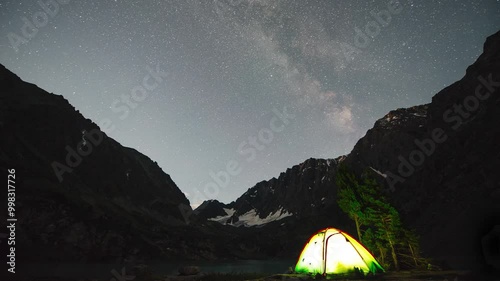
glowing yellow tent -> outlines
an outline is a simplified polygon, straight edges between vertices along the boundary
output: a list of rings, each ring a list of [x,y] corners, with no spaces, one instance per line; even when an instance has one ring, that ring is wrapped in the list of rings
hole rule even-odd
[[[385,271],[366,248],[345,232],[334,228],[326,228],[313,235],[305,246],[299,258],[294,271],[298,273],[315,274],[339,274],[352,272],[357,268],[365,274]]]

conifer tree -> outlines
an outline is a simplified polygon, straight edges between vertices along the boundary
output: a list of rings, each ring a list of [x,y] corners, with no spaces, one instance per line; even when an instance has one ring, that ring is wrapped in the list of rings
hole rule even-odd
[[[359,200],[359,195],[355,191],[358,187],[358,183],[354,175],[355,174],[350,173],[344,165],[341,165],[337,173],[336,178],[336,182],[338,189],[337,202],[339,206],[355,223],[358,239],[361,243],[362,239],[361,232],[361,222],[364,218],[364,215],[361,209],[362,209],[361,203]]]
[[[390,203],[388,199],[383,195],[382,187],[375,179],[371,171],[365,172],[359,180],[345,165],[341,165],[336,176],[336,181],[338,189],[338,203],[340,208],[355,222],[359,240],[363,244],[374,253],[374,254],[385,267],[392,267],[399,271],[401,264],[408,268],[416,268],[426,263],[426,260],[419,257],[418,237],[411,231],[405,228],[402,223],[398,212]]]

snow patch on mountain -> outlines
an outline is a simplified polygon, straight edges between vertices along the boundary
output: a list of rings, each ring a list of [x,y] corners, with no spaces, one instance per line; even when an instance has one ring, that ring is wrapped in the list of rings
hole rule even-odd
[[[427,115],[426,114],[418,113],[410,113],[413,115],[419,117],[427,117]]]
[[[285,210],[285,212],[282,207],[275,212],[270,214],[265,218],[260,218],[255,209],[253,209],[238,217],[238,221],[231,225],[238,227],[239,226],[244,226],[246,227],[263,225],[271,222],[274,221],[280,220],[286,217],[292,216],[292,214]]]
[[[377,170],[372,167],[369,168],[381,176],[385,178],[387,178],[387,175]]]
[[[219,216],[214,218],[210,218],[209,220],[217,222],[222,224],[226,224],[226,221],[231,217],[232,217],[235,212],[235,209],[233,209],[223,208],[223,209],[226,213],[226,215]]]

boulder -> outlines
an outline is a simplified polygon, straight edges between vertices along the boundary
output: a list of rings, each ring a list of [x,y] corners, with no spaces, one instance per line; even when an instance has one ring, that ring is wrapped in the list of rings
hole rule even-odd
[[[196,275],[200,273],[200,268],[197,266],[183,266],[179,268],[179,271],[180,275],[188,276],[189,275]]]

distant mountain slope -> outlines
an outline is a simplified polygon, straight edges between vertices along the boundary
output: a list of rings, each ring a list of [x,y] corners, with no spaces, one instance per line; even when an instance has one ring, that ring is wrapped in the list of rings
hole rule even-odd
[[[299,219],[325,213],[331,213],[333,217],[345,217],[335,203],[336,191],[334,181],[335,172],[338,164],[345,157],[340,157],[336,159],[309,159],[300,164],[288,169],[275,178],[257,183],[234,202],[226,205],[215,200],[206,201],[194,211],[198,216],[226,224],[236,226],[261,226],[274,221],[278,221],[290,217]]]
[[[145,238],[164,225],[186,225],[183,212],[190,212],[189,202],[170,177],[152,160],[133,149],[124,147],[100,131],[96,124],[85,118],[61,96],[50,94],[32,84],[27,83],[0,65],[0,155],[0,165],[3,174],[8,169],[15,169],[17,178],[17,236],[20,242],[18,247],[28,253],[22,260],[51,258],[56,259],[98,259],[123,256],[137,253],[138,249],[148,255],[163,251],[155,243]]]
[[[304,244],[313,232],[328,226],[338,226],[351,233],[355,231],[348,218],[340,209],[336,203],[336,187],[334,179],[338,164],[345,158],[339,157],[335,159],[309,159],[300,164],[288,169],[276,178],[260,182],[251,188],[235,201],[228,204],[222,203],[216,200],[207,200],[194,210],[194,214],[199,218],[217,222],[226,227],[228,233],[233,229],[243,236],[255,237],[248,242],[256,251],[272,257],[297,258]]]
[[[483,54],[468,68],[465,77],[435,95],[429,104],[394,110],[375,122],[374,126],[357,143],[351,153],[341,160],[358,174],[369,169],[379,174],[380,183],[385,185],[389,196],[400,212],[406,224],[416,229],[421,238],[423,254],[433,258],[438,262],[455,268],[483,269],[493,264],[491,255],[500,259],[498,237],[494,241],[494,227],[500,223],[500,139],[500,31],[486,39]],[[214,220],[224,224],[249,226],[253,224],[237,223],[242,220],[260,221],[261,231],[288,239],[286,234],[278,231],[275,224],[264,220],[282,211],[292,214],[279,220],[277,224],[286,222],[287,230],[297,236],[306,236],[309,230],[329,225],[349,231],[353,224],[340,211],[336,203],[335,174],[339,157],[331,166],[326,164],[330,160],[310,159],[281,174],[278,178],[262,182],[251,188],[235,201],[226,205],[216,201],[206,202],[194,211],[202,217]],[[493,242],[483,242],[488,238]]]

